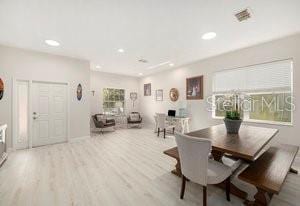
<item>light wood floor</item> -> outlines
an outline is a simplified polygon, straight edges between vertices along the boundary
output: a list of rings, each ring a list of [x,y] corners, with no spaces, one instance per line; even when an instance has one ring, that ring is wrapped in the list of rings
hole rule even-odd
[[[179,200],[180,179],[170,173],[176,161],[162,154],[162,151],[175,145],[174,137],[169,136],[165,139],[156,137],[152,130],[144,129],[124,129],[102,135],[93,135],[88,139],[70,143],[47,146],[11,153],[8,160],[0,170],[0,206],[73,206],[77,205],[86,206],[101,205],[105,206],[116,205],[135,205],[152,206],[156,205],[177,206],[202,205],[202,190],[200,186],[192,183],[187,183],[185,200]],[[300,176],[290,174],[279,196],[274,196],[271,206],[282,206],[299,205],[300,199]],[[242,201],[233,196],[230,203],[226,202],[224,192],[213,186],[209,186],[208,193],[208,204],[213,206],[224,205],[242,205]],[[296,161],[296,168],[300,164]]]

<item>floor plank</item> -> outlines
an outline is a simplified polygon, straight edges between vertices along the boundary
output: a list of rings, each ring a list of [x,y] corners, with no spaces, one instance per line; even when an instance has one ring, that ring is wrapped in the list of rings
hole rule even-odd
[[[46,146],[10,153],[9,158],[0,170],[0,205],[11,206],[58,206],[129,205],[142,205],[151,206],[155,205],[170,206],[189,206],[202,205],[202,190],[201,186],[188,182],[184,201],[179,199],[180,179],[170,173],[175,164],[175,160],[164,155],[163,151],[175,145],[174,137],[168,135],[166,139],[159,138],[149,129],[136,129],[121,129],[114,132],[107,132],[102,135],[93,133],[89,139],[69,143]],[[274,196],[271,205],[276,206],[285,206],[298,205],[300,189],[300,179],[298,175],[290,174],[279,196]],[[224,191],[212,186],[208,186],[208,205],[242,205],[242,200],[232,196],[232,202],[226,202]],[[234,178],[235,183],[249,190],[250,194],[254,194],[256,190]],[[298,168],[300,162],[297,158],[294,166]]]

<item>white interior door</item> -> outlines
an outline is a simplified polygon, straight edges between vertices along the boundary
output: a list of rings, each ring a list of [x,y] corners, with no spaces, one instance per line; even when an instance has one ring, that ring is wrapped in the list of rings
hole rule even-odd
[[[67,141],[67,85],[63,84],[44,83],[38,82],[32,82],[32,107],[33,137],[32,146],[38,146],[57,143],[63,142]]]

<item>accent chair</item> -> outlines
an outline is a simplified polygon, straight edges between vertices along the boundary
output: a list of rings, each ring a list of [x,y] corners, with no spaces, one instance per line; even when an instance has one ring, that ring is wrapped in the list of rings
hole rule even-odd
[[[127,120],[127,126],[128,128],[134,126],[136,126],[140,128],[142,127],[142,118],[139,112],[132,112],[128,115]]]
[[[96,114],[92,116],[94,123],[96,128],[99,128],[102,134],[103,134],[103,130],[106,128],[113,128],[113,130],[116,124],[114,119],[107,119],[105,115],[103,114]]]

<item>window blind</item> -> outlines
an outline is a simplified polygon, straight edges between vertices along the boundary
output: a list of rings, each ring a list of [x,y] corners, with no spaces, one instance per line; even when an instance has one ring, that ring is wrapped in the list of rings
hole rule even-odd
[[[292,60],[283,60],[279,61],[244,67],[236,69],[225,70],[215,73],[213,77],[213,93],[226,93],[234,91],[246,92],[273,91],[291,91],[292,79]]]

